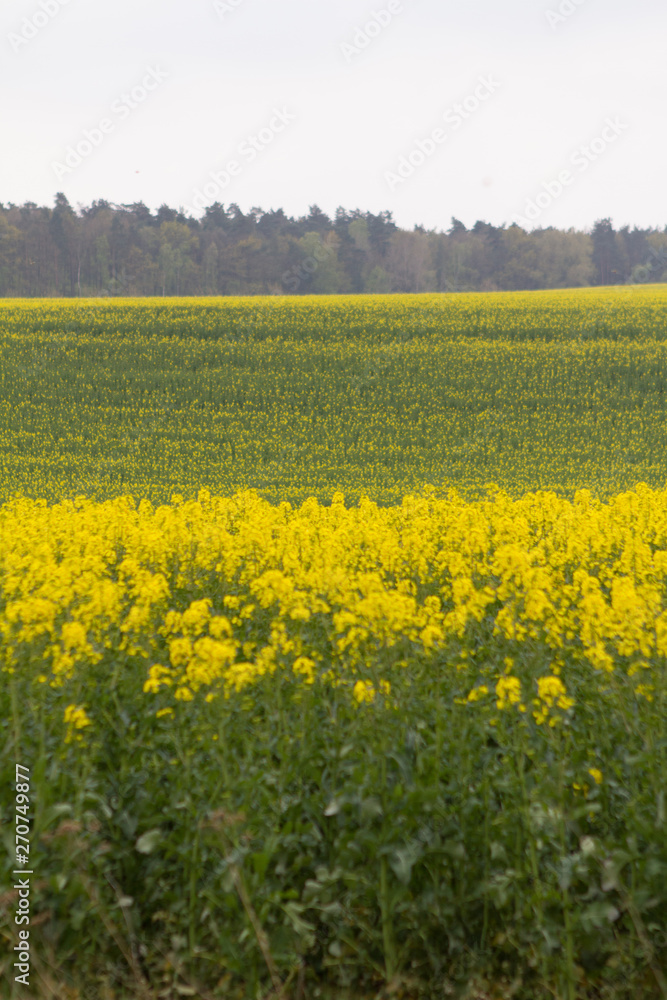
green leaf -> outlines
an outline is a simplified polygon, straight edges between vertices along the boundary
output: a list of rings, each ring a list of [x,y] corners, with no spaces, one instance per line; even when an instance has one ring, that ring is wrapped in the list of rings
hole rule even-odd
[[[376,797],[372,796],[362,801],[360,812],[360,816],[362,820],[372,819],[383,815],[383,811],[381,801]]]
[[[618,909],[605,901],[599,901],[591,904],[582,911],[581,916],[581,921],[582,925],[587,932],[593,929],[599,929],[610,923],[614,922],[620,915]]]
[[[257,874],[262,878],[264,877],[271,855],[268,851],[259,851],[251,855],[251,862]]]
[[[154,851],[162,837],[162,832],[160,828],[155,828],[146,832],[138,838],[135,845],[135,849],[140,853],[145,854],[149,854]]]
[[[313,945],[315,940],[315,926],[300,916],[306,908],[304,905],[294,901],[287,901],[282,907],[293,929],[299,936],[307,941],[309,947]]]
[[[418,841],[413,841],[412,843],[395,851],[393,856],[389,860],[390,865],[396,876],[402,884],[407,885],[410,881],[412,869],[414,865],[423,855],[423,845]]]

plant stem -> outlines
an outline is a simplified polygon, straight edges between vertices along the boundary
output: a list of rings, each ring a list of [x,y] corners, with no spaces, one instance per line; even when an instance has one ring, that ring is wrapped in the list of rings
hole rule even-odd
[[[528,830],[527,834],[530,854],[531,874],[533,879],[538,921],[538,925],[541,932],[543,925],[543,904],[541,884],[535,842],[530,825],[530,807],[526,786],[524,770],[525,757],[523,745],[519,749],[519,763],[518,768],[522,797],[524,814],[527,818]],[[540,952],[540,962],[543,980],[546,986],[548,975],[546,957],[541,947]]]
[[[382,855],[381,860],[380,876],[381,882],[381,903],[382,925],[386,977],[388,982],[392,980],[395,972],[395,955],[391,914],[388,886],[388,864],[386,855]]]
[[[480,950],[483,952],[485,948],[488,925],[488,919],[489,901],[488,897],[489,859],[490,850],[489,843],[489,802],[488,781],[485,776],[484,785],[484,809],[485,813],[484,834],[484,852],[485,856],[484,873],[484,883],[483,924],[481,937]]]
[[[386,978],[388,982],[392,980],[396,970],[396,963],[392,919],[388,880],[388,863],[386,854],[382,854],[380,861],[380,897],[382,928]],[[382,768],[383,807],[386,815],[386,805],[388,796],[387,779],[386,753],[383,752],[381,770]]]
[[[562,891],[566,942],[567,980],[568,1000],[576,1000],[576,983],[571,912],[571,903],[568,889],[564,887]],[[564,755],[566,751],[563,741],[559,740],[560,757],[559,776],[560,823],[561,857],[565,860],[567,848],[566,841],[565,818],[564,769]]]

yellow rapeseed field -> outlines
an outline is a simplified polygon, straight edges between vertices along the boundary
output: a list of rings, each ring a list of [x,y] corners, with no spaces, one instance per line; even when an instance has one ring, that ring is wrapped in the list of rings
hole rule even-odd
[[[58,997],[133,997],[235,997],[315,996],[324,982],[375,996],[381,983],[426,984],[432,995],[513,996],[518,1000],[667,998],[667,803],[667,285],[529,293],[0,302],[0,785],[18,794],[2,800],[2,824],[23,832],[22,863],[30,861],[32,904]],[[0,896],[0,933],[13,942],[12,890]]]
[[[364,494],[382,504],[394,504],[426,482],[454,487],[471,499],[490,481],[516,496],[538,487],[571,496],[581,486],[607,497],[640,481],[659,489],[667,482],[665,403],[667,336],[667,286],[556,292],[451,295],[175,300],[6,301],[0,304],[0,501],[20,494],[55,501],[82,494],[99,499],[126,494],[164,504],[175,491],[192,500],[201,487],[221,496],[250,486],[271,502],[300,502],[313,495],[325,503],[338,488],[354,503]]]
[[[0,587],[5,601],[1,622],[3,670],[29,672],[32,681],[79,692],[89,667],[117,654],[128,654],[145,674],[144,692],[157,709],[173,711],[173,700],[189,702],[197,695],[210,699],[244,689],[262,675],[286,670],[311,685],[317,675],[334,684],[345,684],[365,700],[381,678],[379,664],[440,648],[450,651],[450,669],[469,672],[471,626],[484,622],[503,654],[479,665],[486,706],[525,711],[527,704],[537,722],[555,724],[561,712],[574,707],[568,694],[573,674],[609,692],[607,674],[631,678],[637,699],[665,698],[664,672],[657,667],[667,653],[667,492],[646,487],[618,495],[609,505],[580,490],[570,502],[551,493],[526,494],[519,501],[493,490],[485,501],[466,502],[454,492],[436,498],[433,488],[421,497],[406,496],[400,506],[382,509],[367,498],[348,510],[339,492],[328,507],[313,498],[295,509],[287,502],[274,506],[248,491],[229,499],[212,497],[202,490],[195,502],[172,496],[172,504],[156,507],[129,497],[97,503],[81,498],[52,506],[21,499],[0,509]],[[547,674],[537,682],[522,676],[511,655],[520,656],[524,644],[543,647]],[[480,687],[472,687],[467,701],[480,701]]]

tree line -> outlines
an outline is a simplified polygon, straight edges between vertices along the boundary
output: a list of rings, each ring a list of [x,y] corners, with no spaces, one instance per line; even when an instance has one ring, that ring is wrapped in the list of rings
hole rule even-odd
[[[0,205],[0,296],[223,295],[517,290],[667,281],[667,228],[614,228],[610,219],[598,220],[590,231],[541,228],[528,232],[517,225],[497,227],[480,220],[470,229],[454,217],[446,233],[417,226],[412,230],[399,229],[389,211],[375,214],[338,208],[333,219],[314,205],[304,217],[290,218],[281,210],[264,211],[256,207],[245,213],[236,205],[212,204],[198,220],[164,204],[154,213],[142,203],[116,205],[102,199],[75,210],[61,192],[50,209],[33,203]]]

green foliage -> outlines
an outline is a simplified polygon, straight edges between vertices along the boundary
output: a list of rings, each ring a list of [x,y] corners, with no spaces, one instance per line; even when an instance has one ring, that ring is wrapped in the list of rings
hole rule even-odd
[[[314,205],[307,216],[290,219],[281,209],[267,212],[255,207],[246,216],[237,205],[212,204],[200,220],[164,205],[154,214],[142,203],[117,207],[101,200],[75,210],[60,192],[53,209],[32,204],[0,206],[0,296],[239,295],[286,293],[409,292],[565,288],[595,285],[621,285],[627,281],[660,281],[667,265],[667,229],[624,227],[616,233],[609,219],[597,221],[592,232],[549,228],[528,232],[516,225],[497,227],[480,220],[469,230],[454,218],[449,232],[399,229],[387,210],[376,214],[338,209],[333,220]],[[332,249],[331,255],[317,256],[319,241]],[[311,268],[313,259],[323,265]]]
[[[454,700],[470,688],[470,671],[454,668],[455,648],[434,665],[412,655],[406,668],[378,663],[401,709],[388,712],[381,702],[355,706],[335,688],[318,684],[309,689],[284,676],[265,677],[252,691],[208,704],[203,697],[179,705],[176,716],[156,720],[153,700],[141,695],[141,673],[128,658],[112,674],[104,662],[86,682],[85,703],[98,722],[81,743],[63,744],[61,694],[45,687],[38,703],[30,685],[15,675],[2,691],[3,789],[12,789],[14,758],[32,762],[34,909],[49,918],[35,930],[38,969],[54,972],[63,985],[105,983],[114,990],[138,990],[142,981],[160,996],[264,996],[271,985],[270,965],[282,982],[305,967],[308,997],[317,984],[363,993],[397,977],[413,995],[440,997],[475,983],[506,984],[516,998],[559,996],[658,997],[667,949],[667,844],[660,762],[667,758],[664,723],[654,702],[640,715],[631,711],[632,685],[618,689],[616,702],[601,701],[594,683],[576,693],[586,712],[556,732],[516,713],[501,713],[495,723],[473,703],[461,708]],[[484,624],[460,642],[484,657]],[[20,714],[20,750],[12,739],[10,685]],[[6,896],[1,919],[4,934],[10,934],[11,910]],[[587,775],[593,762],[605,773],[599,785]],[[3,826],[12,820],[7,796],[3,796]],[[534,650],[537,666],[549,652]]]

